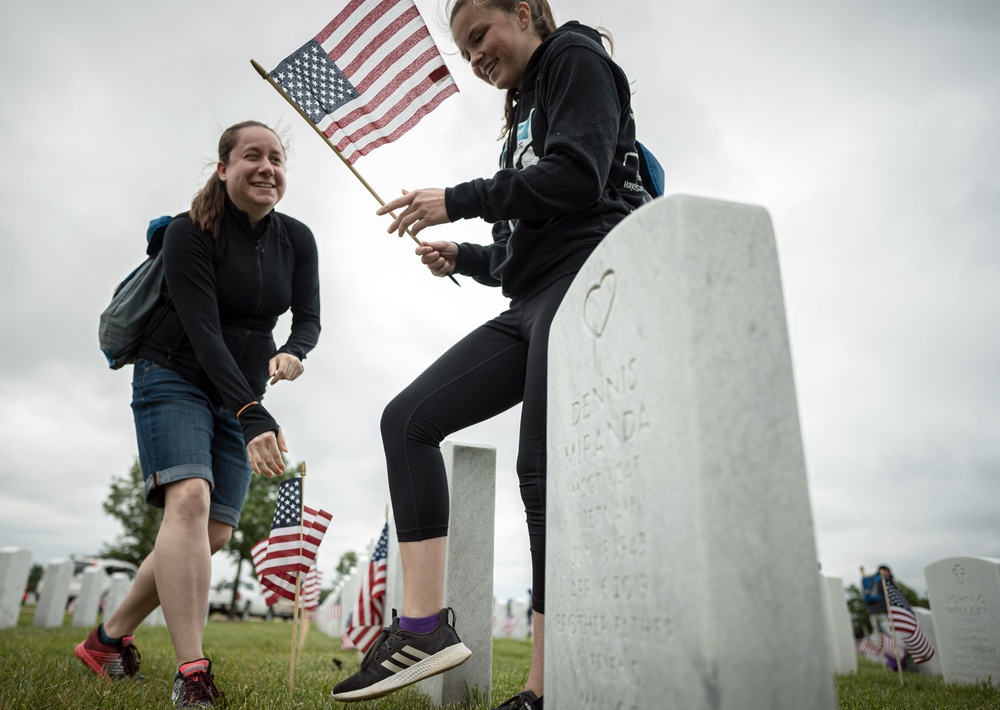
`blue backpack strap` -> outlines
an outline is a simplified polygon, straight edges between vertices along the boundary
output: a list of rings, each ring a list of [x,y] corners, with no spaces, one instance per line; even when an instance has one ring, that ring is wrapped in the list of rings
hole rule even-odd
[[[639,156],[640,175],[643,181],[643,185],[648,193],[655,198],[663,195],[665,187],[664,184],[665,177],[663,168],[657,159],[647,147],[637,140],[636,145]]]
[[[152,256],[159,252],[162,247],[163,239],[167,225],[174,218],[168,215],[164,215],[151,220],[147,229],[147,255]]]

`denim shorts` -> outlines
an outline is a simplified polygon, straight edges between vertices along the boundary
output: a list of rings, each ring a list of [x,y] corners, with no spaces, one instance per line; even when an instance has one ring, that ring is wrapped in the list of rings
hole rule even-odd
[[[209,483],[211,491],[210,517],[235,528],[248,491],[252,475],[241,427],[233,413],[221,405],[213,403],[202,389],[190,383],[176,372],[145,359],[138,359],[134,366],[132,403],[146,502],[161,509],[165,504],[164,488],[168,483],[191,478],[203,478]]]

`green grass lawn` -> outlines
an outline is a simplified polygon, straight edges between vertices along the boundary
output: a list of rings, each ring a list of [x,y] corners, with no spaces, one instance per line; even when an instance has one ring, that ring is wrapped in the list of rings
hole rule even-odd
[[[353,708],[357,710],[431,710],[430,702],[411,688],[374,701],[344,705],[330,699],[332,685],[356,671],[360,660],[356,651],[340,651],[340,642],[312,629],[295,672],[295,693],[289,694],[289,654],[293,624],[286,622],[230,622],[213,617],[206,629],[204,645],[229,709],[279,710],[289,708]],[[170,686],[175,669],[171,643],[165,627],[142,628],[139,635],[144,681],[107,682],[94,676],[73,656],[72,648],[90,631],[65,625],[56,629],[39,629],[32,626],[33,613],[23,612],[18,628],[0,630],[0,710],[111,709],[169,708]],[[853,710],[894,709],[919,710],[1000,709],[1000,691],[987,685],[964,687],[944,685],[942,679],[905,672],[903,681],[875,664],[861,660],[858,675],[837,677],[839,708]],[[502,701],[523,687],[530,655],[530,642],[503,639],[493,642],[493,701]],[[488,710],[493,706],[485,701],[470,706],[471,710]]]

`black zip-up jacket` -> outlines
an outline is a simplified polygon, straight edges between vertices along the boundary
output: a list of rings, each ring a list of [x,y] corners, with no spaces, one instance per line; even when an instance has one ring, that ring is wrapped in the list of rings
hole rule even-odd
[[[197,227],[185,213],[170,221],[163,239],[163,263],[170,304],[162,322],[139,348],[137,355],[173,370],[239,416],[246,442],[267,431],[277,430],[278,424],[262,405],[249,403],[262,400],[268,378],[268,361],[279,352],[287,352],[303,360],[316,344],[320,330],[320,303],[317,248],[312,233],[303,223],[272,210],[253,230],[246,215],[228,200],[217,240]],[[292,309],[291,333],[286,343],[277,349],[271,334],[279,316]]]
[[[562,276],[577,272],[594,248],[612,228],[649,198],[640,180],[629,84],[624,73],[605,51],[598,32],[575,21],[564,24],[542,42],[527,63],[522,89],[515,108],[516,124],[509,134],[496,176],[459,184],[446,190],[446,207],[450,220],[479,217],[493,223],[493,245],[460,243],[456,271],[487,285],[500,285],[505,296],[528,298]]]

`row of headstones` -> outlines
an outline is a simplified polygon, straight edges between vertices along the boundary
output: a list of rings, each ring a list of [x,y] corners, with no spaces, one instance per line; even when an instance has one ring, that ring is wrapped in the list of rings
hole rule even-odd
[[[781,707],[835,708],[833,673],[838,658],[829,613],[823,613],[824,584],[819,574],[776,247],[769,217],[762,208],[688,197],[671,197],[654,201],[624,220],[590,256],[565,296],[550,330],[548,402],[547,556],[546,695],[549,709],[672,707],[759,710]],[[445,604],[454,608],[460,634],[474,654],[468,663],[422,684],[438,705],[490,694],[492,650],[495,452],[485,447],[445,446],[451,489],[452,513],[446,565]],[[995,630],[1000,583],[975,592],[951,592],[939,603],[969,620],[965,635],[976,639],[981,655],[995,663],[1000,636]],[[398,571],[390,564],[386,608],[400,600]],[[939,617],[934,620],[946,675],[949,653]]]
[[[72,617],[72,626],[89,628],[95,625],[101,612],[106,619],[115,610],[125,597],[133,581],[125,574],[120,572],[112,575],[106,594],[102,584],[104,573],[96,568],[88,568],[84,570]],[[17,625],[32,560],[31,553],[24,548],[0,547],[0,628],[10,628]],[[60,627],[64,624],[69,598],[69,589],[74,571],[74,561],[66,559],[54,559],[47,564],[44,574],[44,585],[35,605],[34,626],[46,628]],[[158,607],[142,623],[147,626],[164,625],[162,613]],[[105,603],[101,610],[102,598]]]

